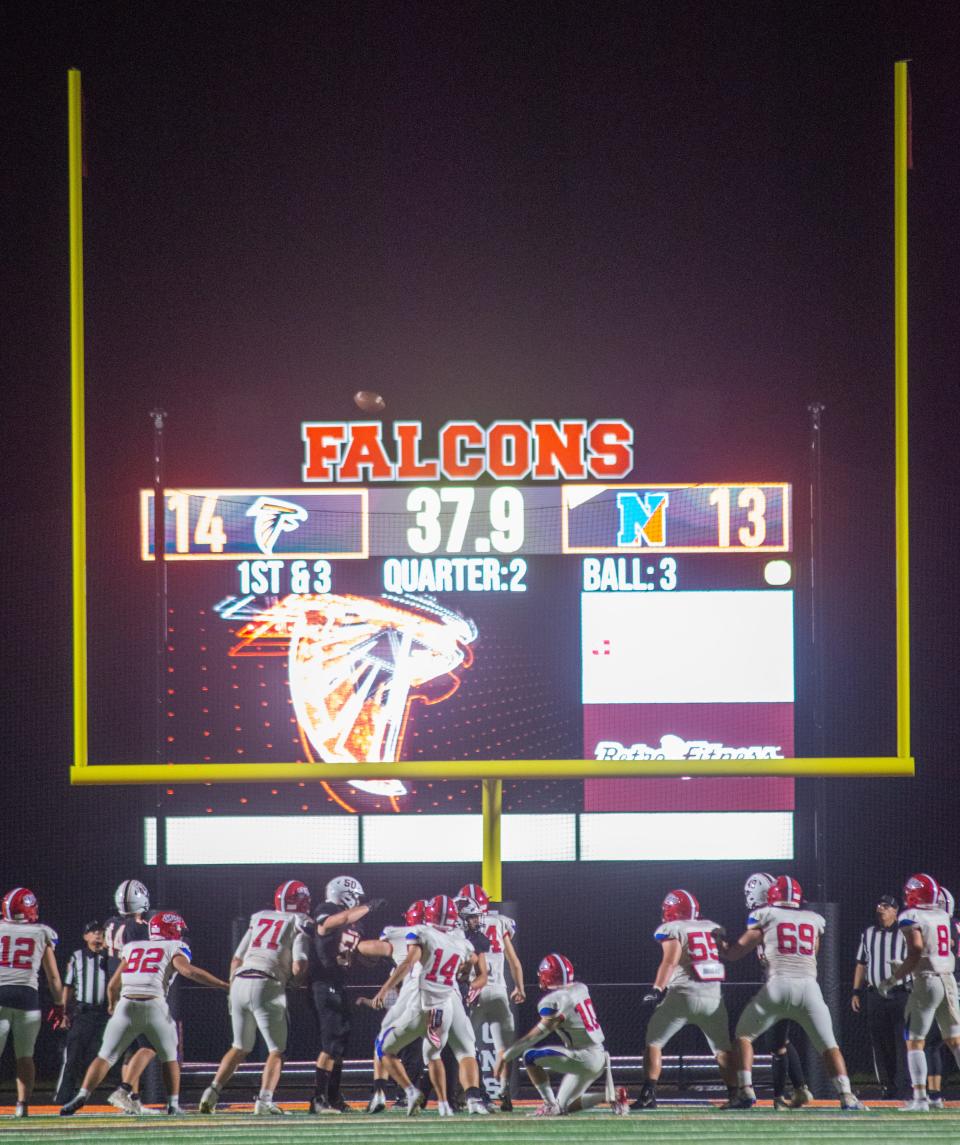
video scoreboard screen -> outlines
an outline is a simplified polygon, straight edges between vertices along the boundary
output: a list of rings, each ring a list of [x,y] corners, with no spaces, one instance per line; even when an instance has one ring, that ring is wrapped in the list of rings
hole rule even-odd
[[[250,763],[265,778],[272,764],[356,764],[347,803],[410,808],[428,785],[404,778],[404,762],[515,760],[624,761],[635,765],[636,777],[580,783],[586,810],[691,809],[792,808],[793,780],[770,777],[748,787],[734,779],[643,779],[660,761],[777,760],[794,755],[795,631],[791,486],[784,481],[636,482],[631,426],[613,422],[446,423],[432,456],[419,422],[384,422],[307,423],[300,427],[301,485],[164,488],[159,515],[152,487],[131,492],[125,531],[139,538],[136,585],[146,615],[157,584],[156,539],[162,535],[166,626],[156,761],[204,768],[204,782],[217,782],[216,765]],[[96,704],[97,692],[110,691],[93,651],[90,764],[148,764],[151,754],[128,746],[150,740],[149,719],[127,739],[129,758],[116,758],[116,701]],[[150,711],[148,671],[143,670],[139,711]],[[153,655],[148,626],[141,629],[143,664]]]

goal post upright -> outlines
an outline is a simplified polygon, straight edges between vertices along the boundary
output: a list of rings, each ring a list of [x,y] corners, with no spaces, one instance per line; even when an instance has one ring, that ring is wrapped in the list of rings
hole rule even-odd
[[[907,175],[910,162],[909,147],[910,117],[908,60],[901,60],[894,63],[894,297],[895,419],[895,504],[896,538],[897,755],[904,759],[911,757],[910,701],[909,502],[908,469],[908,388]]]
[[[86,769],[88,761],[87,605],[86,594],[85,397],[84,359],[84,314],[82,192],[83,162],[81,73],[72,67],[68,72],[68,153],[71,391],[71,540],[73,655],[73,776],[78,769]]]

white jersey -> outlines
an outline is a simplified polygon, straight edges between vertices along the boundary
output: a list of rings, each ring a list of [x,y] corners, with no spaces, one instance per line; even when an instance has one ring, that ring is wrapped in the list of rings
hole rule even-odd
[[[555,1031],[568,1049],[580,1050],[603,1044],[604,1036],[589,995],[588,987],[582,983],[574,981],[545,995],[538,1004],[538,1011],[541,1018],[549,1018],[558,1014],[563,1017]]]
[[[516,931],[516,923],[513,919],[495,912],[487,912],[482,918],[481,931],[490,943],[490,949],[486,953],[489,985],[505,988],[506,984],[505,963],[505,938],[512,940]]]
[[[408,935],[410,931],[410,926],[387,926],[381,933],[381,940],[387,942],[391,948],[391,957],[395,965],[399,966],[406,956],[408,949]],[[411,969],[400,985],[399,990],[399,997],[406,997],[417,991],[418,981],[423,969],[422,963],[417,962]]]
[[[236,972],[249,971],[258,971],[286,986],[291,977],[293,962],[307,961],[309,954],[309,941],[303,928],[308,916],[299,913],[287,911],[263,910],[252,915],[248,929],[237,948],[234,957],[243,963]]]
[[[122,950],[121,997],[150,997],[165,998],[170,982],[176,973],[172,960],[178,953],[191,962],[191,949],[181,940],[150,940],[134,941],[125,945]]]
[[[912,929],[919,930],[923,943],[921,956],[914,973],[952,974],[955,969],[956,960],[953,950],[953,930],[949,916],[944,911],[934,908],[910,908],[901,912],[898,919],[898,924],[902,932]]]
[[[667,989],[685,987],[693,984],[722,982],[725,978],[725,966],[721,963],[712,931],[717,929],[717,923],[704,919],[662,922],[653,937],[660,942],[670,939],[679,941],[681,949],[680,958],[667,985]]]
[[[421,959],[422,971],[419,978],[419,986],[421,1006],[426,1011],[452,999],[461,1004],[461,999],[457,977],[462,966],[469,962],[474,952],[463,932],[459,927],[448,928],[431,925],[423,925],[407,929],[406,942],[419,944],[422,949]]]
[[[765,906],[753,910],[746,921],[747,928],[759,928],[762,933],[762,957],[767,967],[768,977],[817,978],[817,951],[819,940],[825,929],[825,919],[814,911],[777,906]]]
[[[0,986],[22,986],[38,989],[38,974],[45,950],[49,947],[56,948],[58,937],[53,929],[41,923],[0,921]]]

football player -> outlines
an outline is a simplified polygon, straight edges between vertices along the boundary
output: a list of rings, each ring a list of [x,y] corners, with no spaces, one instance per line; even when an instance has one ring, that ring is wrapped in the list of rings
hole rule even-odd
[[[522,1056],[530,1079],[544,1101],[533,1116],[558,1116],[592,1108],[604,1101],[609,1101],[613,1112],[624,1116],[628,1111],[626,1089],[614,1090],[608,1057],[604,1049],[604,1038],[587,986],[575,980],[574,967],[563,954],[551,953],[544,957],[538,968],[538,983],[545,994],[539,1001],[539,1021],[526,1035],[513,1043],[498,1059],[495,1073],[498,1078],[504,1078],[509,1062]],[[605,1093],[601,1094],[586,1094],[588,1087],[605,1073],[606,1077]],[[549,1034],[557,1034],[563,1045],[533,1048]],[[558,1093],[554,1093],[549,1076],[551,1072],[564,1075]]]
[[[454,1112],[449,1104],[441,1054],[448,1040],[459,1064],[461,1083],[466,1093],[468,1114],[487,1114],[481,1090],[474,1034],[459,991],[458,980],[465,968],[476,967],[478,972],[472,984],[469,1004],[485,985],[484,968],[459,926],[456,905],[448,896],[438,895],[426,903],[423,925],[410,927],[406,936],[407,953],[375,997],[374,1006],[382,1008],[389,993],[419,964],[421,969],[418,981],[418,1005],[407,1009],[392,1027],[388,1027],[377,1043],[377,1052],[390,1076],[406,1092],[408,1116],[416,1115],[424,1103],[423,1093],[412,1085],[398,1054],[402,1047],[420,1037],[430,1080],[437,1094],[439,1115],[450,1116]]]
[[[378,940],[361,940],[356,951],[362,956],[392,959],[396,968],[407,956],[407,936],[411,928],[424,923],[425,900],[416,900],[405,910],[405,925],[384,927]],[[395,999],[384,1014],[377,1039],[381,1039],[388,1028],[395,1025],[409,1007],[419,1007],[418,979],[422,968],[418,962],[403,980]],[[374,1114],[384,1111],[386,1105],[385,1085],[390,1079],[382,1061],[377,1053],[375,1044],[373,1059],[373,1089],[367,1108],[367,1113]]]
[[[927,1074],[926,1085],[928,1102],[931,1110],[941,1110],[945,1108],[941,1090],[943,1067],[943,1041],[939,1026],[935,1022],[929,1030],[925,1039],[924,1052],[927,1063]],[[960,938],[957,921],[954,917],[955,909],[955,900],[952,892],[941,885],[937,903],[938,908],[944,911],[951,920],[955,938]],[[954,941],[955,956],[960,948],[960,942]]]
[[[133,1039],[143,1033],[160,1059],[167,1095],[167,1114],[180,1115],[179,1099],[180,1069],[177,1058],[178,1044],[177,1030],[166,1003],[167,989],[175,972],[198,984],[230,991],[229,983],[192,964],[189,947],[181,940],[187,924],[176,912],[155,913],[149,921],[149,938],[126,943],[122,949],[120,965],[108,984],[108,1008],[111,1014],[98,1055],[88,1069],[78,1094],[60,1109],[60,1116],[70,1116],[82,1108]]]
[[[107,955],[107,978],[112,978],[120,964],[123,947],[130,941],[149,939],[149,929],[146,914],[150,907],[149,891],[143,883],[135,879],[125,879],[117,887],[114,895],[115,913],[108,918],[104,925],[104,949]],[[120,1085],[106,1098],[109,1104],[131,1115],[142,1115],[155,1111],[143,1109],[139,1093],[140,1080],[144,1072],[156,1055],[144,1037],[138,1037],[130,1047],[132,1052],[122,1068]]]
[[[886,989],[902,983],[908,975],[914,978],[904,1016],[908,1066],[913,1092],[912,1099],[901,1108],[905,1111],[928,1112],[930,1108],[927,1091],[927,1061],[923,1051],[927,1034],[936,1020],[944,1041],[960,1066],[960,1008],[955,976],[954,932],[951,918],[938,904],[940,886],[929,874],[919,873],[911,876],[904,886],[903,899],[905,906],[898,919],[907,947],[907,957],[881,987]]]
[[[834,1035],[831,1017],[817,981],[817,951],[826,924],[822,916],[812,911],[801,909],[802,889],[796,879],[780,875],[769,889],[766,906],[753,909],[747,919],[747,928],[736,943],[728,944],[719,931],[715,935],[722,956],[731,961],[739,960],[762,944],[764,960],[768,969],[766,982],[741,1013],[736,1029],[738,1056],[738,1096],[724,1108],[747,1109],[756,1104],[756,1097],[752,1083],[753,1041],[781,1019],[790,1018],[802,1027],[822,1056],[839,1096],[840,1106],[846,1110],[862,1110],[866,1108],[852,1092],[845,1062]]]
[[[15,1117],[27,1117],[35,1080],[33,1053],[41,1022],[38,986],[39,969],[43,969],[55,1006],[54,1021],[55,1029],[64,1025],[65,993],[54,954],[58,939],[56,932],[39,921],[39,905],[33,892],[25,887],[18,887],[6,893],[0,904],[0,1057],[12,1030],[16,1064],[16,1098]]]
[[[514,945],[516,921],[489,908],[490,900],[484,888],[478,884],[465,884],[457,895],[457,905],[466,904],[466,915],[469,919],[474,913],[471,903],[475,903],[480,913],[478,926],[490,944],[486,954],[488,970],[488,981],[469,1012],[476,1036],[480,1037],[483,1024],[488,1023],[495,1051],[498,1056],[514,1042],[516,1034],[511,1001],[519,1005],[525,1001],[522,966]],[[503,1084],[500,1109],[506,1113],[512,1111],[512,1102],[508,1084]],[[514,988],[508,997],[504,966],[509,966]]]
[[[773,1106],[775,1110],[797,1109],[813,1102],[813,1096],[807,1084],[800,1056],[790,1037],[791,1023],[787,1020],[775,1022],[768,1034],[771,1050],[771,1061],[773,1096]],[[748,877],[744,885],[745,906],[751,911],[767,905],[767,896],[770,888],[776,881],[773,875],[763,872],[756,872]],[[755,950],[765,978],[766,972],[762,945]],[[789,1100],[785,1095],[788,1076],[794,1092]]]
[[[254,1109],[255,1115],[283,1115],[284,1111],[273,1100],[280,1079],[288,1035],[286,988],[291,979],[299,980],[305,974],[309,952],[309,940],[303,925],[310,912],[310,891],[304,883],[292,879],[280,885],[274,894],[274,909],[260,911],[251,916],[249,927],[232,958],[230,976],[230,1007],[234,1042],[223,1057],[214,1079],[204,1092],[199,1103],[199,1113],[214,1113],[222,1089],[254,1047],[258,1029],[263,1038],[268,1052]]]
[[[316,913],[311,929],[310,976],[312,1006],[319,1033],[320,1051],[316,1060],[315,1091],[309,1107],[311,1113],[343,1113],[349,1110],[340,1090],[342,1063],[350,1027],[349,1007],[344,992],[346,969],[349,962],[346,951],[359,941],[359,935],[351,929],[359,921],[385,904],[383,898],[361,902],[365,894],[359,881],[350,876],[338,876],[326,884],[324,903]]]
[[[727,1010],[721,994],[721,983],[725,978],[725,969],[720,960],[713,933],[718,927],[714,922],[701,918],[698,900],[689,892],[680,888],[669,892],[661,903],[662,922],[653,936],[661,945],[661,961],[651,990],[642,1000],[642,1005],[655,1007],[647,1025],[644,1064],[645,1079],[638,1099],[631,1109],[656,1109],[656,1085],[662,1070],[662,1048],[685,1026],[690,1023],[699,1027],[717,1061],[732,1101],[736,1095],[736,1068],[732,1059]]]

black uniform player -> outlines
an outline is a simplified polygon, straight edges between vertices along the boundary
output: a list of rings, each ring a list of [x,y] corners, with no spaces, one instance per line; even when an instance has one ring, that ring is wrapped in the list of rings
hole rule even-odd
[[[145,916],[150,907],[149,892],[142,882],[128,878],[117,887],[114,898],[117,913],[109,917],[104,925],[104,950],[107,956],[107,981],[109,982],[120,965],[123,947],[128,942],[149,939],[149,926]],[[108,1103],[128,1114],[142,1115],[146,1112],[141,1104],[139,1086],[142,1074],[155,1056],[155,1051],[141,1035],[131,1044],[132,1053],[122,1068],[120,1085],[108,1096]]]
[[[352,951],[361,937],[349,929],[367,915],[383,906],[385,899],[376,899],[362,904],[363,889],[358,880],[348,876],[340,876],[328,882],[325,892],[326,901],[315,914],[311,930],[310,969],[310,986],[313,1009],[318,1029],[320,1048],[316,1063],[315,1093],[310,1105],[310,1113],[341,1113],[349,1111],[340,1089],[342,1065],[350,1029],[350,1013],[344,990],[346,972]]]
[[[482,910],[475,900],[467,898],[460,898],[456,900],[461,925],[468,941],[476,954],[485,956],[491,949],[491,943],[482,929]],[[444,1050],[443,1060],[447,1074],[448,1093],[457,1094],[452,1103],[456,1109],[466,1108],[466,1097],[475,1097],[489,1107],[490,1103],[489,1098],[482,1086],[479,1058],[477,1063],[478,1071],[478,1085],[467,1092],[463,1092],[463,1087],[456,1084],[459,1078],[458,1064],[448,1045]],[[461,988],[465,1004],[468,1003],[470,985],[469,981],[462,981]]]

